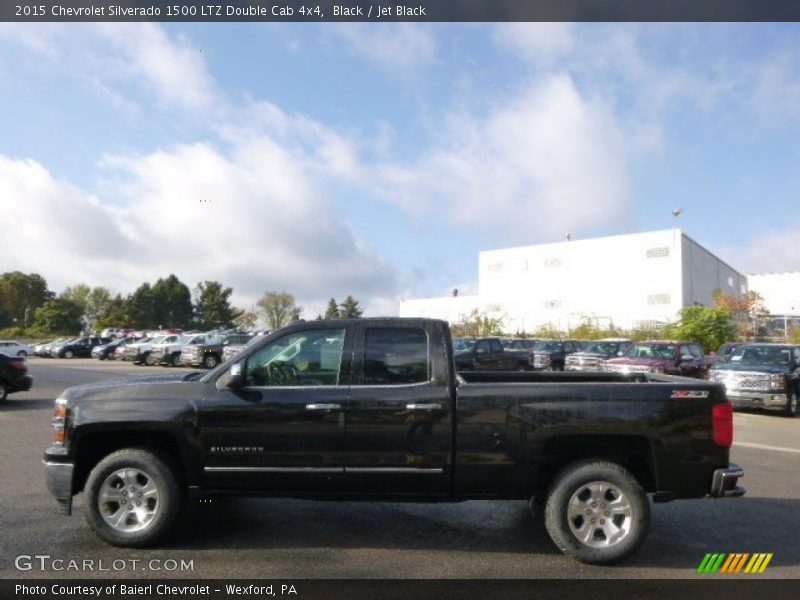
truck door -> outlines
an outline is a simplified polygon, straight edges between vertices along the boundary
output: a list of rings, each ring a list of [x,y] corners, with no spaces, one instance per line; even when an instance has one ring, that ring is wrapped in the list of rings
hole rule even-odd
[[[203,448],[204,485],[213,488],[256,489],[281,492],[341,490],[344,476],[344,413],[349,385],[351,341],[346,327],[334,327],[309,323],[302,329],[293,328],[239,360],[245,380],[243,387],[234,391],[226,388],[210,392],[200,408],[200,424]]]
[[[445,341],[435,326],[391,321],[370,321],[359,324],[356,335],[353,377],[346,416],[346,472],[347,490],[356,493],[394,493],[402,495],[442,495],[448,493],[451,462],[452,421]]]

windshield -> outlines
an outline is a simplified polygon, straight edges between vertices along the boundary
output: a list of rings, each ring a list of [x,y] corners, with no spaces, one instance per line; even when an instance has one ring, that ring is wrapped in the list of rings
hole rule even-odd
[[[615,342],[590,342],[583,347],[583,351],[589,353],[594,353],[608,355],[613,355],[617,353],[620,345]]]
[[[631,358],[655,359],[668,360],[674,360],[677,349],[676,345],[668,344],[636,344],[627,352],[626,357]]]
[[[563,343],[559,341],[537,340],[533,346],[533,350],[537,351],[552,352],[561,352],[563,348]]]
[[[762,365],[785,366],[790,364],[791,348],[787,347],[763,346],[746,346],[736,348],[730,356],[730,362],[746,365]]]
[[[453,347],[455,352],[466,352],[471,351],[475,344],[475,340],[471,338],[453,338]]]

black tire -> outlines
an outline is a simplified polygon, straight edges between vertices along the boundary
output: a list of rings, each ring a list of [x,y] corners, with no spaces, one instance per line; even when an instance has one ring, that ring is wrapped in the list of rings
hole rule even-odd
[[[6,401],[9,394],[9,387],[8,383],[4,381],[0,381],[0,404]]]
[[[65,350],[63,354],[63,358],[70,359],[72,359],[74,356],[74,352],[71,350]]]
[[[792,418],[796,417],[799,411],[798,404],[798,394],[797,390],[791,391],[787,400],[787,405],[784,413],[786,417]]]
[[[168,363],[170,367],[174,367],[178,366],[180,354],[176,353],[171,355],[170,355]]]
[[[157,363],[155,363],[155,359],[150,352],[148,352],[143,355],[141,364],[143,364],[146,366],[153,366]]]
[[[203,366],[208,369],[212,369],[217,366],[218,362],[219,362],[217,356],[214,354],[207,354],[203,359]]]
[[[552,484],[547,495],[545,510],[545,525],[552,540],[562,552],[584,563],[603,565],[614,564],[627,558],[635,552],[645,539],[650,524],[650,505],[646,495],[636,478],[619,464],[599,459],[590,459],[572,463],[560,472]],[[605,530],[613,528],[617,531],[623,531],[618,540],[606,537]],[[587,539],[582,541],[573,530],[586,527]],[[594,489],[601,492],[607,486],[606,492],[599,495],[593,494],[588,485],[599,483]],[[574,497],[579,501],[579,505],[570,504]],[[627,514],[622,514],[621,508],[628,506]]]
[[[27,352],[23,350],[22,350],[17,353],[18,358],[19,357],[27,357]]]
[[[141,547],[153,545],[169,534],[179,517],[183,503],[183,490],[177,470],[167,456],[158,451],[144,448],[125,448],[108,455],[97,464],[90,473],[84,489],[85,500],[84,507],[86,519],[93,530],[102,540],[114,546]],[[126,520],[121,524],[121,528],[135,526],[139,519],[135,508],[126,508],[115,502],[101,502],[101,490],[110,489],[110,482],[118,480],[125,485],[116,475],[124,470],[144,475],[130,478],[139,486],[143,480],[157,489],[156,501],[152,508],[154,516],[143,528],[133,531],[124,531],[111,525],[107,520],[120,513]],[[131,514],[125,515],[126,509]],[[120,500],[127,503],[131,500]]]

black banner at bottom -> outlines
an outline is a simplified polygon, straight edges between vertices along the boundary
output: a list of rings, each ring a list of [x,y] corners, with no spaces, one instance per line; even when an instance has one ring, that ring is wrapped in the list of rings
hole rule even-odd
[[[0,600],[85,600],[93,597],[102,600],[271,600],[275,599],[288,600],[397,600],[435,598],[439,600],[459,599],[478,600],[498,599],[507,600],[559,600],[571,598],[614,599],[633,597],[672,600],[676,598],[701,598],[705,600],[752,600],[754,595],[772,600],[797,599],[800,595],[800,580],[748,579],[729,579],[655,580],[596,580],[592,579],[570,580],[352,580],[340,579],[318,580],[299,579],[293,580],[140,580],[92,579],[74,580],[0,580]]]

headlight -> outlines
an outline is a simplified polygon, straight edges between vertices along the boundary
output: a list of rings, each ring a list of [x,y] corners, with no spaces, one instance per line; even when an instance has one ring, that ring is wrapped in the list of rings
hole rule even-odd
[[[769,377],[769,390],[781,390],[785,389],[786,383],[786,379],[785,375],[781,374],[770,374]]]

